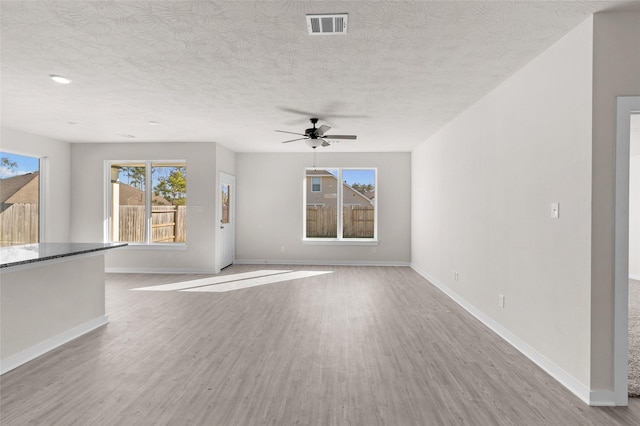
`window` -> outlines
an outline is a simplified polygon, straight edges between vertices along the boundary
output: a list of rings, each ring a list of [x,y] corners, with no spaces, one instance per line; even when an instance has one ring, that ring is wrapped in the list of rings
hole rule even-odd
[[[40,160],[35,157],[12,154],[7,152],[0,152],[0,187],[2,187],[0,205],[0,246],[8,246],[35,243],[40,242]]]
[[[319,177],[312,177],[311,180],[311,191],[314,192],[321,192],[321,178]]]
[[[330,168],[322,169],[307,169],[305,174],[304,219],[304,238],[308,240],[356,241],[360,240],[369,241],[375,241],[377,237],[377,199],[376,195],[377,171],[373,168]]]
[[[127,161],[127,162],[109,162],[109,186],[108,241],[113,242],[125,242],[143,244],[186,243],[186,163],[182,161]]]
[[[229,224],[230,222],[231,190],[231,185],[224,183],[221,186],[221,205],[222,209],[220,222],[223,224]]]

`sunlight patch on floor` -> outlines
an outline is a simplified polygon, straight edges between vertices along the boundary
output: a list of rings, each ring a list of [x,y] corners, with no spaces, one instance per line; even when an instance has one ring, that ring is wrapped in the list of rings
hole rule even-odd
[[[187,289],[180,291],[193,292],[224,292],[248,288],[287,281],[331,273],[334,271],[296,271],[294,272],[288,272],[280,274],[260,277],[221,284]]]
[[[171,291],[182,290],[224,283],[252,278],[291,272],[291,270],[260,270],[249,272],[227,275],[206,278],[179,282],[168,284],[135,288],[131,290],[146,291]]]

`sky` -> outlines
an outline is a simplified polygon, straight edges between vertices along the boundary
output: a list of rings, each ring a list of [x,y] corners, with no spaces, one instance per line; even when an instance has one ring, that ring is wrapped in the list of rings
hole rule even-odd
[[[375,172],[371,169],[363,170],[343,169],[342,175],[343,179],[347,184],[352,185],[355,183],[375,185]]]
[[[0,150],[0,158],[7,158],[11,161],[17,163],[17,167],[13,171],[4,167],[0,166],[0,178],[6,178],[18,175],[20,175],[39,170],[39,159],[36,157],[31,157],[8,153]]]
[[[355,183],[364,184],[370,184],[375,186],[375,170],[371,169],[342,169],[342,180],[351,186]],[[337,177],[338,171],[335,169],[328,168],[323,170],[325,170]]]

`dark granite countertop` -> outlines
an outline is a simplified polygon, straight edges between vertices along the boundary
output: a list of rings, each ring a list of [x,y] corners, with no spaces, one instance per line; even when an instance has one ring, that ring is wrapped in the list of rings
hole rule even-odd
[[[4,268],[14,266],[60,258],[82,254],[126,246],[128,243],[36,243],[24,245],[0,247],[0,268]]]

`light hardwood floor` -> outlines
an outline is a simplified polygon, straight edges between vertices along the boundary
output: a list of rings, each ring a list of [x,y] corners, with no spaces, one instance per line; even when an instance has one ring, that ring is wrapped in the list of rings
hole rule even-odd
[[[319,425],[640,425],[640,400],[632,399],[629,407],[590,408],[409,268],[395,267],[296,267],[292,270],[332,270],[331,274],[221,293],[129,291],[133,288],[205,277],[189,275],[107,274],[107,309],[111,323],[0,377],[0,425]],[[222,272],[227,275],[259,269],[284,269],[280,267],[233,266]]]

